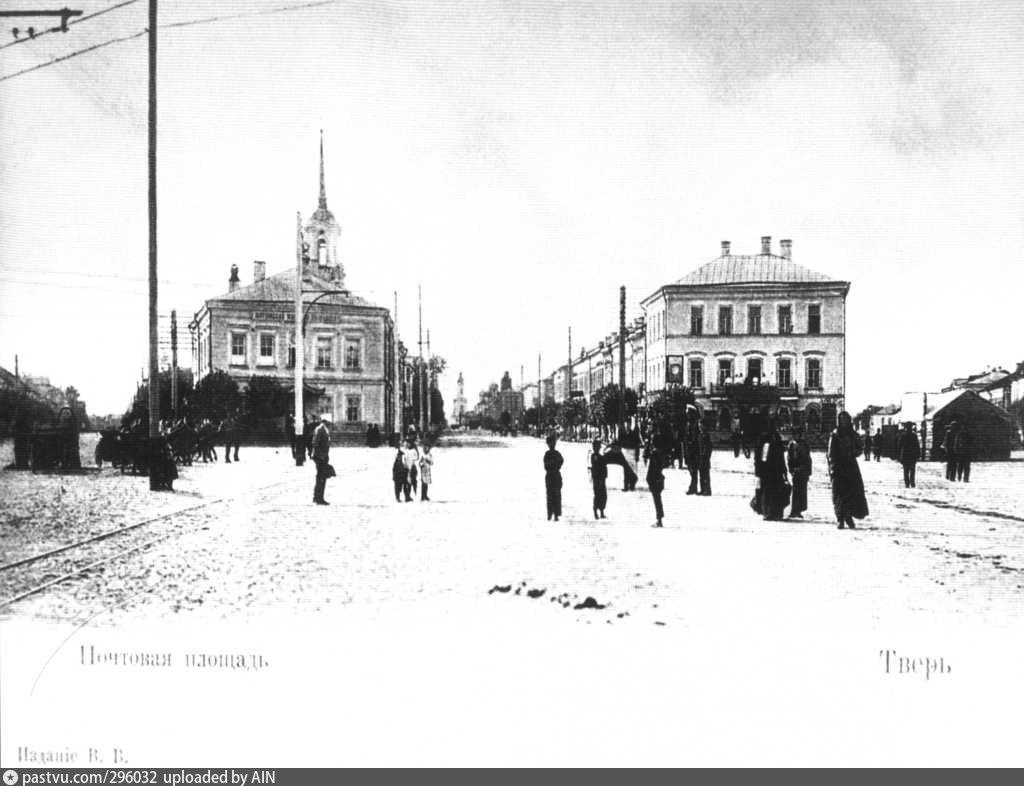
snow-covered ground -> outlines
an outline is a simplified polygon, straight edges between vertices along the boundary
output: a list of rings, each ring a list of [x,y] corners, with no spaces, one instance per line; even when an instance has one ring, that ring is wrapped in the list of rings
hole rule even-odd
[[[220,763],[238,754],[247,763],[296,764],[384,763],[653,764],[682,763],[1020,763],[1015,705],[1021,697],[1024,599],[1024,462],[975,465],[971,484],[947,484],[938,464],[919,465],[917,489],[904,490],[899,466],[889,461],[862,464],[872,515],[854,532],[834,528],[822,457],[817,453],[805,521],[764,522],[747,507],[754,483],[749,462],[721,451],[713,457],[712,498],[686,496],[687,472],[666,471],[666,528],[653,530],[653,505],[645,488],[623,494],[619,469],[610,468],[608,520],[593,521],[584,444],[560,444],[565,457],[562,522],[545,521],[541,442],[489,439],[461,447],[437,448],[431,502],[395,503],[390,478],[392,450],[348,449],[331,453],[339,477],[328,482],[329,508],[311,505],[313,467],[295,468],[284,451],[243,448],[242,463],[185,468],[175,496],[148,494],[145,479],[108,476],[34,479],[43,489],[26,498],[24,473],[3,473],[0,535],[5,555],[33,548],[16,534],[42,505],[50,519],[102,529],[170,510],[220,500],[181,516],[182,534],[129,559],[0,611],[4,728],[18,712],[24,733],[5,736],[0,751],[6,764],[18,745],[89,744],[83,723],[101,740],[120,741],[144,764]],[[80,664],[82,645],[106,651],[174,652],[169,669]],[[186,652],[258,652],[272,665],[247,672],[184,667]],[[168,714],[159,731],[187,724],[187,754],[127,722],[155,702]],[[944,661],[939,674],[901,673],[885,652]],[[124,709],[98,716],[87,709],[113,695]],[[76,706],[55,723],[51,709],[71,694]]]

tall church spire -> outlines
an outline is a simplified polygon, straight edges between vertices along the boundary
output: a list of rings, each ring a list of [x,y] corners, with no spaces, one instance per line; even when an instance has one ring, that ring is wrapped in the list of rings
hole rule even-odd
[[[323,140],[323,131],[321,128],[320,133],[320,179],[319,202],[319,208],[326,210],[327,208],[325,184],[324,163]]]

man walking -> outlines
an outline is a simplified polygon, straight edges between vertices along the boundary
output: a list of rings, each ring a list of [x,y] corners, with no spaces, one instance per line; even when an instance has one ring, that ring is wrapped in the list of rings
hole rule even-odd
[[[904,483],[906,488],[916,488],[916,464],[920,457],[920,443],[912,423],[906,422],[897,444],[897,457],[903,468]]]
[[[687,469],[690,475],[690,484],[686,494],[693,495],[698,493],[698,479],[701,473],[702,436],[699,421],[699,414],[695,407],[688,404],[686,414],[687,421],[685,427],[683,441],[683,457]]]
[[[957,481],[958,453],[958,448],[960,440],[960,424],[956,419],[952,419],[945,431],[944,438],[941,448],[945,454],[946,464],[946,479],[950,481]]]
[[[330,438],[329,425],[332,419],[326,413],[321,416],[321,421],[316,427],[313,435],[312,456],[316,466],[316,477],[313,500],[315,504],[324,505],[330,504],[324,499],[326,481],[330,475],[329,453],[330,445]]]
[[[970,478],[972,451],[971,435],[966,426],[962,426],[960,433],[959,443],[957,447],[957,467],[956,471],[957,479],[965,482],[969,482]]]
[[[593,510],[595,519],[605,518],[605,509],[607,502],[607,493],[606,482],[608,471],[604,458],[601,454],[601,442],[598,438],[592,442],[592,452],[590,456],[590,472],[593,488]]]
[[[646,479],[653,498],[656,515],[656,521],[653,527],[658,528],[663,527],[664,511],[662,501],[662,495],[665,485],[663,470],[663,456],[656,446],[652,446],[649,451]]]

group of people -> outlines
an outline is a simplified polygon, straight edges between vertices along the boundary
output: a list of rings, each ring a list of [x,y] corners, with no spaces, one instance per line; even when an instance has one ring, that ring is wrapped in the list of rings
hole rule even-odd
[[[392,476],[395,498],[399,502],[412,502],[419,485],[420,501],[430,501],[428,495],[429,487],[432,483],[432,470],[434,459],[431,443],[427,440],[422,440],[422,451],[417,444],[415,432],[411,430],[405,441],[399,446],[392,467]]]
[[[958,419],[953,418],[947,426],[941,448],[944,453],[946,461],[946,480],[955,481],[969,482],[971,473],[972,441],[970,432]]]
[[[811,451],[803,430],[797,427],[787,445],[773,420],[752,450],[757,481],[751,507],[766,520],[781,521],[788,506],[790,519],[801,519],[808,506],[807,490],[813,467]],[[833,509],[839,529],[856,529],[855,521],[867,517],[868,509],[863,482],[857,460],[863,453],[863,441],[854,429],[851,414],[842,411],[838,418],[838,425],[829,438],[826,456],[832,493]],[[690,475],[689,495],[711,496],[710,463],[712,448],[710,434],[702,427],[695,409],[689,412],[679,452]],[[674,464],[675,446],[661,433],[651,433],[645,441],[644,452],[647,462],[646,480],[655,508],[655,528],[661,528],[665,517],[662,496],[665,486],[664,470]],[[557,436],[553,434],[547,437],[548,448],[543,457],[548,520],[558,521],[562,513],[561,499],[563,456],[556,448]],[[593,495],[592,507],[595,519],[606,519],[608,452],[603,453],[601,440],[594,440],[588,459]],[[908,437],[906,455],[910,455],[910,441]]]

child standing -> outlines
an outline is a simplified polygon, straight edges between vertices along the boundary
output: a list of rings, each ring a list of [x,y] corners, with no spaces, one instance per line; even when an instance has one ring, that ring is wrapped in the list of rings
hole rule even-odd
[[[423,449],[423,453],[420,459],[420,473],[421,501],[429,501],[428,492],[428,488],[432,481],[432,470],[433,460],[432,448],[429,443],[425,443]]]

